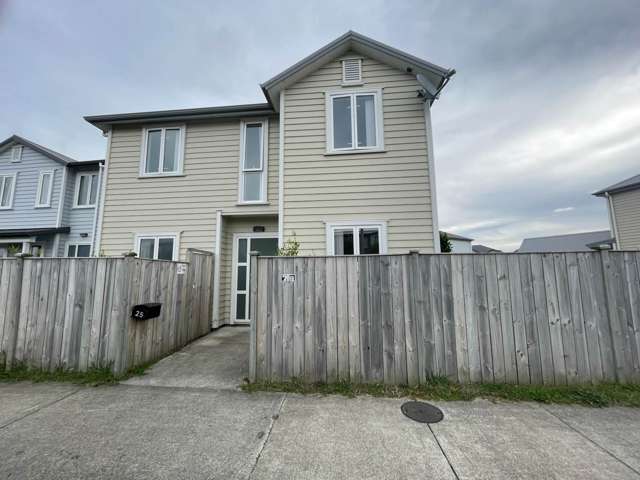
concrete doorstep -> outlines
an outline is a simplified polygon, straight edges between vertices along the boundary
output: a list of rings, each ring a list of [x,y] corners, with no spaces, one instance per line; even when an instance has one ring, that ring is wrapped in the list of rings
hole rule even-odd
[[[620,408],[595,409],[571,406],[551,406],[526,403],[494,403],[483,400],[468,402],[435,402],[445,413],[444,421],[429,426],[407,419],[399,409],[404,400],[364,397],[352,399],[336,396],[306,396],[272,393],[247,394],[237,388],[242,379],[242,367],[223,366],[245,348],[240,331],[216,332],[157,364],[148,375],[118,386],[87,388],[57,384],[0,384],[0,479],[230,479],[332,479],[336,478],[441,479],[503,478],[612,479],[640,478],[640,409]],[[199,362],[206,363],[216,374],[214,379]],[[212,352],[223,352],[217,360]],[[217,341],[216,348],[205,348]]]

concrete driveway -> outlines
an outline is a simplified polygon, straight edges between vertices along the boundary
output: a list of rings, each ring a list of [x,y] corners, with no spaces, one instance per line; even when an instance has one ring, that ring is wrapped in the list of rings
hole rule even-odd
[[[559,478],[602,478],[613,479],[640,478],[640,410],[623,408],[596,409],[531,404],[491,403],[487,401],[437,403],[446,414],[443,422],[428,426],[409,420],[400,413],[401,400],[288,395],[271,393],[247,394],[237,389],[232,378],[243,379],[243,367],[224,365],[224,360],[202,360],[203,355],[215,356],[219,350],[229,362],[247,347],[241,330],[218,331],[157,364],[148,376],[113,387],[85,388],[56,384],[0,384],[0,478],[68,479],[97,478],[226,479],[230,478],[277,479],[390,478]],[[186,359],[199,359],[221,374],[210,379],[209,370]],[[187,385],[184,375],[191,375],[193,385]]]

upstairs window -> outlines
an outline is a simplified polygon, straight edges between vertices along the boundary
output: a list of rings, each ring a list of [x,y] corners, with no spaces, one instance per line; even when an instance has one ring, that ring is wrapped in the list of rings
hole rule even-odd
[[[382,116],[381,109],[380,91],[364,91],[360,92],[346,93],[339,92],[328,94],[328,151],[338,153],[359,150],[378,150],[383,148]]]
[[[344,59],[342,62],[342,73],[343,77],[342,82],[344,84],[362,84],[361,64],[362,65],[361,59],[357,58],[353,58],[351,59]]]
[[[91,244],[68,244],[67,249],[67,257],[89,257],[91,252]]]
[[[176,260],[178,255],[177,234],[141,234],[136,237],[136,245],[135,250],[140,258],[147,259]]]
[[[267,149],[266,145],[267,133],[267,121],[256,121],[254,122],[242,122],[241,131],[241,147],[239,181],[239,203],[261,203],[266,202],[267,173]]]
[[[13,206],[13,202],[15,190],[16,178],[16,174],[0,175],[0,209],[11,209]]]
[[[50,170],[48,171],[41,171],[39,175],[36,196],[35,207],[39,208],[51,207],[51,201],[53,185],[54,171]]]
[[[89,174],[80,174],[77,176],[76,185],[74,208],[85,208],[94,207],[96,203],[99,185],[98,184],[98,173],[91,173]]]
[[[140,176],[148,176],[176,175],[181,173],[184,147],[184,127],[164,127],[160,128],[148,128],[143,130],[143,144]]]
[[[12,147],[11,163],[12,162],[20,162],[22,158],[22,155],[23,149],[22,145],[16,145]]]
[[[351,255],[382,254],[386,253],[386,224],[380,223],[339,222],[334,224],[327,224],[327,253],[330,255]]]

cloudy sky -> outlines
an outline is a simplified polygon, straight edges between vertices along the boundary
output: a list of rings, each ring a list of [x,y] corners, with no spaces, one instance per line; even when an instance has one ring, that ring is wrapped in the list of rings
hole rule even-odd
[[[640,0],[514,1],[332,1],[311,2],[241,1],[64,1],[0,0],[0,42],[3,54],[0,138],[16,133],[80,159],[103,158],[106,144],[99,131],[82,120],[82,115],[262,102],[259,84],[349,29],[359,32],[458,72],[433,109],[439,211],[442,228],[473,237],[480,243],[509,250],[516,249],[522,238],[609,228],[604,201],[591,196],[590,192],[640,172]]]

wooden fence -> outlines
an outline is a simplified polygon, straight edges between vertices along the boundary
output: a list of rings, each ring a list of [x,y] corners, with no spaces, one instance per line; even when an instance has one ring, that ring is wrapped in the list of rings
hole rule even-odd
[[[464,255],[386,255],[382,256],[281,258],[253,256],[251,301],[252,321],[250,380],[277,380],[295,377],[310,381],[331,382],[337,380],[394,384],[417,384],[432,376],[445,376],[456,382],[559,384],[609,382],[640,383],[640,252],[587,252],[583,253]]]
[[[189,251],[187,263],[124,258],[33,258],[0,260],[0,367],[24,364],[34,368],[49,370],[60,368],[84,371],[91,367],[109,367],[118,374],[134,366],[158,359],[192,340],[209,332],[211,315],[213,256],[207,252]],[[131,318],[133,305],[150,302],[162,302],[160,317],[140,321]]]

